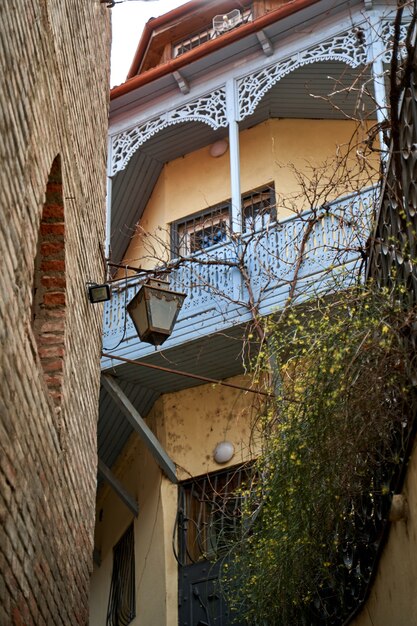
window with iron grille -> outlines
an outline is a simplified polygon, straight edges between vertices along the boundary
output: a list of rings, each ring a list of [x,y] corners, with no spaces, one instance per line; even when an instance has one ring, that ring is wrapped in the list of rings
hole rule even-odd
[[[185,220],[172,224],[172,254],[174,257],[179,256],[187,256],[215,245],[227,241],[230,223],[230,202],[225,202],[188,218]]]
[[[134,528],[132,523],[115,546],[113,552],[113,566],[108,608],[107,615],[106,626],[126,626],[133,620],[136,615],[135,580],[134,537]]]
[[[244,232],[252,232],[267,228],[272,223],[276,222],[277,215],[276,212],[276,205],[274,184],[270,183],[261,188],[256,189],[242,195],[243,228]]]
[[[243,489],[246,485],[251,475],[251,468],[247,466],[239,466],[181,483],[179,490],[178,517],[178,533],[179,563],[184,566],[221,555],[228,551],[232,542],[238,539],[241,528],[241,515],[243,500]]]
[[[230,200],[210,208],[180,221],[174,222],[171,226],[171,251],[173,259],[179,256],[188,256],[211,247],[217,244],[224,243],[229,239],[230,223],[230,211],[231,203]],[[253,232],[266,228],[276,221],[275,189],[273,182],[262,187],[243,194],[242,198],[243,232]]]

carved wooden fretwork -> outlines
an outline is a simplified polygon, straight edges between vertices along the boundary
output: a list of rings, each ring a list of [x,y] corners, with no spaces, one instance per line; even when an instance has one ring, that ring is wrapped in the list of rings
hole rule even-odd
[[[394,35],[394,25],[392,20],[382,22],[379,35],[384,45],[385,51],[381,58],[384,63],[390,63],[392,54]],[[408,26],[407,24],[402,24],[400,28],[400,34],[398,50],[400,58],[405,58],[407,53],[406,51],[405,44]]]
[[[358,27],[352,31],[335,36],[325,41],[312,46],[276,63],[242,78],[237,82],[238,90],[238,119],[242,120],[254,112],[258,104],[270,88],[286,75],[298,68],[314,62],[327,61],[341,61],[352,67],[357,67],[366,62],[366,50],[364,33]]]
[[[129,130],[114,136],[112,142],[112,162],[111,175],[115,175],[119,171],[125,169],[130,159],[140,146],[158,132],[169,126],[183,122],[202,122],[207,124],[215,130],[227,126],[226,109],[226,93],[224,88],[219,88],[210,93],[151,119]]]

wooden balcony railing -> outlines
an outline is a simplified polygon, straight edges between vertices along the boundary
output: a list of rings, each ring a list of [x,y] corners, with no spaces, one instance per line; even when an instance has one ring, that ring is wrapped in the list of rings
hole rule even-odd
[[[172,335],[164,344],[165,349],[247,322],[250,318],[248,286],[241,270],[243,266],[250,279],[250,287],[261,315],[265,315],[281,309],[286,303],[290,294],[296,302],[305,300],[324,290],[341,288],[352,282],[356,277],[362,262],[362,253],[369,233],[372,210],[375,204],[376,188],[370,188],[359,193],[346,196],[316,210],[298,214],[258,232],[248,233],[199,253],[187,260],[174,264],[169,274],[170,285],[173,290],[186,292],[187,296]],[[126,305],[139,289],[143,277],[139,276],[113,284],[112,300],[104,304],[103,352],[136,359],[152,354],[154,350],[152,346],[140,342],[126,311]]]

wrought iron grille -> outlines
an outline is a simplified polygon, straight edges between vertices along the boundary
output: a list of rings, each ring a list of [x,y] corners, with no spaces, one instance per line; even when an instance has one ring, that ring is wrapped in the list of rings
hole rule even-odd
[[[113,566],[111,583],[107,615],[106,626],[126,626],[133,620],[136,615],[135,576],[134,543],[134,527],[132,523],[114,548],[113,555]]]
[[[308,614],[304,616],[303,624],[331,626],[348,625],[365,602],[378,567],[379,558],[389,531],[389,510],[393,494],[401,492],[417,428],[417,401],[415,397],[407,406],[398,406],[398,414],[405,417],[393,427],[389,458],[396,458],[398,462],[394,463],[385,462],[378,467],[371,480],[368,490],[351,502],[340,529],[342,537],[339,564],[335,569],[332,586],[328,585],[319,592]],[[404,89],[402,104],[398,122],[398,135],[392,127],[393,143],[373,236],[370,241],[367,276],[375,281],[379,286],[388,288],[406,309],[417,304],[417,98],[417,56],[414,42],[414,50],[409,62],[408,81]],[[403,337],[411,353],[417,348],[416,333],[411,333]]]
[[[250,471],[248,466],[241,466],[187,481],[181,484],[179,490],[178,517],[178,560],[180,565],[185,566],[204,560],[212,560],[227,552],[231,544],[237,540],[241,531],[241,516],[243,493],[243,487],[249,478]]]
[[[245,232],[252,232],[261,230],[266,228],[271,224],[275,222],[277,218],[276,207],[274,183],[271,183],[259,189],[253,190],[242,196],[243,227]]]
[[[417,303],[417,151],[417,73],[416,68],[417,55],[414,51],[414,69],[411,73],[409,83],[405,90],[399,121],[399,132],[398,141],[392,152],[370,252],[369,275],[377,281],[379,285],[402,292],[401,299],[405,298],[411,306]]]
[[[183,221],[172,223],[171,232],[172,243],[171,245],[173,257],[182,256],[188,256],[202,250],[220,243],[224,243],[229,238],[230,212],[230,202],[225,202],[193,216]]]
[[[229,200],[189,217],[185,220],[174,222],[171,226],[171,249],[172,257],[188,256],[220,243],[224,243],[229,240],[231,202]],[[266,229],[270,224],[275,223],[277,218],[276,209],[274,184],[270,183],[262,187],[243,194],[241,198],[243,229],[246,233]]]
[[[385,543],[389,526],[388,521],[392,494],[400,493],[414,436],[413,420],[400,422],[393,430],[389,457],[398,459],[398,463],[384,461],[374,473],[370,480],[369,489],[352,499],[338,528],[333,530],[340,541],[339,557],[330,577],[325,584],[319,585],[319,589],[312,603],[300,618],[300,623],[304,626],[347,626],[365,603],[377,571],[380,556]],[[415,412],[415,407],[410,407],[410,412]]]

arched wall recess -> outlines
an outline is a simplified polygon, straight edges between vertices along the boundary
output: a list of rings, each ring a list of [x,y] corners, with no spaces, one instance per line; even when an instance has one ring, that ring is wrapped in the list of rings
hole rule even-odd
[[[40,361],[43,371],[45,383],[56,406],[61,403],[61,393],[63,377],[63,367],[65,352],[66,277],[65,270],[65,234],[64,205],[62,187],[61,159],[59,154],[54,160],[50,170],[46,187],[45,200],[42,210],[33,278],[32,320],[32,327],[36,341]]]

